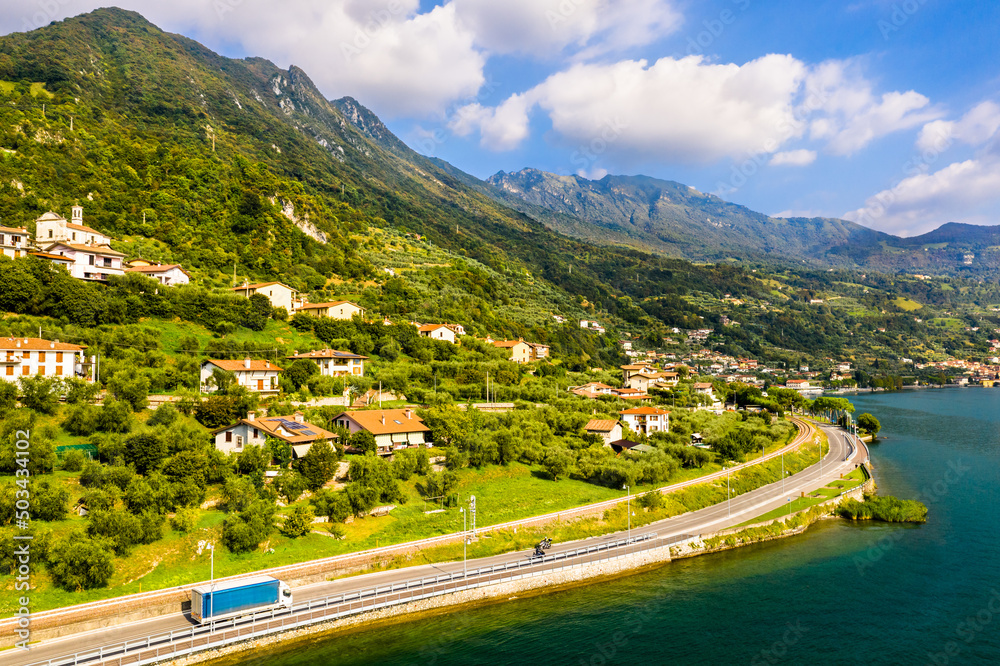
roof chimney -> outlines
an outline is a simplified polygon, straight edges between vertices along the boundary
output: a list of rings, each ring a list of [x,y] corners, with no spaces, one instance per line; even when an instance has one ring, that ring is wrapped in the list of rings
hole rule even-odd
[[[383,412],[380,419],[382,425],[386,424],[385,423],[385,417],[384,412]]]
[[[270,365],[269,361],[265,361],[265,367],[269,369],[270,367]]]
[[[244,368],[249,369],[251,366],[251,359],[247,356],[244,361]]]
[[[410,408],[406,408],[404,413],[407,419],[411,419],[412,417],[412,411]]]
[[[304,416],[302,412],[300,411],[296,411],[293,417],[295,422],[300,423],[304,423]]]
[[[50,341],[50,348],[53,349],[55,348],[55,342]]]
[[[247,420],[250,421],[254,421],[256,418],[256,412],[250,410],[247,414]]]

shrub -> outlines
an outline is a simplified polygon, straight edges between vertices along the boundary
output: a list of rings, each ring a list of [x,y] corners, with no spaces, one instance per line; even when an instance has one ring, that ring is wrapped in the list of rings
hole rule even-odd
[[[175,422],[179,415],[177,408],[172,404],[168,402],[161,405],[155,409],[147,421],[147,425],[152,427],[158,425],[170,426]]]
[[[62,461],[62,469],[65,471],[74,472],[81,471],[88,458],[82,451],[74,449],[68,452],[64,457]]]
[[[189,533],[193,531],[197,524],[197,513],[191,509],[182,509],[176,513],[170,522],[171,528],[176,531],[183,533]]]
[[[312,506],[297,506],[292,509],[282,525],[282,532],[288,536],[293,538],[297,538],[309,533],[314,517]]]
[[[54,582],[60,587],[69,591],[76,591],[106,586],[114,572],[114,560],[110,545],[106,540],[89,538],[80,533],[72,533],[53,543],[48,554],[48,570]]]

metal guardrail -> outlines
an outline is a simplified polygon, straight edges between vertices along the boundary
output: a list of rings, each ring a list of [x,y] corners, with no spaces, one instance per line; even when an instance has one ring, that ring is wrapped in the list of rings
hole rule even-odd
[[[34,663],[28,666],[66,666],[84,664],[150,664],[213,648],[306,626],[320,622],[469,589],[616,559],[632,554],[666,547],[685,540],[691,535],[677,535],[669,540],[658,539],[655,531],[630,538],[548,555],[508,561],[497,565],[421,578],[311,600],[293,605],[290,610],[278,609],[238,617],[106,646]],[[538,569],[538,565],[575,559],[631,546],[642,543],[644,548],[629,550],[606,557],[571,563],[561,567]],[[153,654],[143,655],[152,650]]]

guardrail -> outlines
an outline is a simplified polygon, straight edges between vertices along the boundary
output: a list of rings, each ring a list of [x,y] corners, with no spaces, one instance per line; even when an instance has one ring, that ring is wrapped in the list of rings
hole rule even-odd
[[[691,535],[676,535],[669,540],[661,539],[653,532],[629,538],[539,557],[530,557],[467,571],[460,571],[369,588],[294,604],[290,609],[276,609],[115,644],[34,663],[28,666],[64,666],[86,664],[134,664],[138,666],[181,657],[188,654],[306,626],[316,623],[465,590],[612,560],[632,554],[668,547],[686,539]],[[564,566],[538,567],[545,564],[551,565],[560,561],[567,562]],[[624,547],[624,552],[610,553]],[[629,549],[637,544],[643,547]]]

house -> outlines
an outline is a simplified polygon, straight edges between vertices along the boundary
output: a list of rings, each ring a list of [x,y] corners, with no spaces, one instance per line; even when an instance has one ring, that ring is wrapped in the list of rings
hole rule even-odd
[[[72,277],[79,279],[93,281],[103,281],[112,276],[124,276],[122,261],[125,255],[112,249],[106,244],[79,244],[60,241],[49,245],[44,248],[44,254],[49,255],[60,255],[69,263],[67,267]]]
[[[334,377],[339,377],[347,375],[358,376],[364,376],[364,362],[368,357],[346,351],[323,349],[286,357],[291,360],[308,359],[316,363],[319,368],[321,376]]]
[[[0,226],[0,249],[3,255],[13,259],[19,258],[29,252],[29,234],[26,228],[19,228]]]
[[[428,439],[429,429],[410,407],[402,409],[346,411],[335,418],[337,426],[346,428],[353,434],[362,430],[370,432],[375,438],[377,455],[391,455],[398,450],[423,446],[429,447],[433,445]]]
[[[74,260],[68,257],[61,255],[38,251],[30,251],[28,254],[37,258],[46,260],[55,265],[64,267],[68,272],[74,263]]]
[[[363,316],[364,309],[353,303],[345,301],[333,301],[335,302],[314,303],[316,304],[308,303],[303,305],[297,310],[318,317],[326,317],[334,319],[349,320],[356,314]]]
[[[294,289],[280,282],[270,282],[251,284],[245,282],[241,285],[231,290],[247,298],[258,293],[267,297],[274,308],[284,307],[288,313],[294,312],[299,293]]]
[[[631,430],[648,434],[660,431],[669,432],[669,411],[654,407],[645,406],[631,409],[620,412],[622,419]]]
[[[623,373],[623,383],[628,384],[632,376],[639,375],[647,375],[656,373],[657,369],[649,364],[644,362],[640,363],[619,366]]]
[[[61,378],[70,378],[75,377],[89,382],[93,381],[93,364],[87,360],[84,347],[55,340],[49,340],[38,338],[7,338],[0,338],[0,377],[9,382],[14,382],[22,377],[37,376]]]
[[[630,376],[626,383],[628,387],[646,393],[650,388],[675,385],[678,380],[678,374],[673,372],[658,372],[646,373],[640,372]]]
[[[336,439],[337,435],[311,423],[305,422],[301,411],[289,416],[262,417],[257,419],[255,412],[250,412],[246,418],[233,425],[213,430],[212,435],[215,447],[224,453],[241,452],[247,445],[264,446],[268,437],[272,437],[288,443],[292,449],[293,459],[301,458],[307,453],[311,445],[319,441],[331,441]]]
[[[549,357],[550,347],[541,343],[527,342],[531,350],[530,354],[532,362],[533,361],[544,359]]]
[[[161,284],[169,286],[188,284],[190,281],[190,274],[176,264],[155,264],[157,265],[135,266],[131,266],[124,268],[125,272],[132,272],[142,274],[157,280]]]
[[[427,337],[436,340],[443,340],[450,343],[455,344],[457,340],[457,332],[452,325],[444,324],[426,324],[418,327],[418,334],[422,337]]]
[[[529,344],[521,340],[508,340],[506,341],[493,341],[492,343],[495,347],[507,350],[509,354],[509,360],[518,363],[529,363],[532,359],[532,349]]]
[[[706,395],[711,398],[714,398],[713,389],[713,385],[709,382],[699,382],[692,385],[692,390],[694,394]]]
[[[595,398],[601,395],[610,395],[614,387],[598,382],[591,382],[582,386],[570,387],[568,390],[576,395],[587,398]]]
[[[786,388],[797,390],[802,390],[811,388],[810,380],[804,379],[791,379],[786,381]]]
[[[36,219],[35,245],[40,248],[59,242],[80,245],[110,245],[111,238],[104,234],[83,224],[83,207],[74,205],[71,210],[71,218],[70,222],[56,213],[49,211]]]
[[[641,391],[637,389],[627,388],[612,388],[611,394],[625,400],[647,400],[651,398],[645,391]]]
[[[622,439],[622,428],[619,421],[612,419],[592,419],[586,425],[584,429],[589,434],[593,434],[599,436],[606,447],[613,441]]]
[[[263,394],[277,394],[280,390],[278,382],[282,369],[266,360],[252,360],[248,357],[243,360],[208,360],[202,363],[200,373],[201,389],[206,392],[213,392],[218,389],[213,382],[209,382],[216,370],[233,373],[237,384],[251,391]]]

